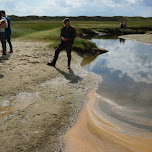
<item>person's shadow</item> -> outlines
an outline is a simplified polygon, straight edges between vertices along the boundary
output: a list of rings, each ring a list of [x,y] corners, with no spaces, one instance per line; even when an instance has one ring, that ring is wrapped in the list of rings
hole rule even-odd
[[[0,63],[3,63],[4,61],[9,59],[10,55],[11,54],[6,54],[8,55],[4,55],[0,56]],[[0,74],[0,78],[1,80],[4,76]]]
[[[4,76],[0,74],[0,78],[1,80]]]
[[[66,79],[70,81],[69,83],[78,83],[78,82],[83,80],[84,79],[79,76],[74,74],[75,73],[71,70],[73,69],[69,69],[69,73],[67,73],[63,71],[56,67],[54,68],[63,75]]]
[[[4,55],[0,56],[0,63],[3,63],[4,61],[9,59],[10,55],[11,54],[6,54],[8,55]]]

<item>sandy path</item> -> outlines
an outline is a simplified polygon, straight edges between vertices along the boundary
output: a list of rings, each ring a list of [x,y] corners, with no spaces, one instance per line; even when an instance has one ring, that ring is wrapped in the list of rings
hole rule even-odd
[[[63,144],[62,137],[67,128],[72,124],[76,114],[82,109],[87,100],[87,94],[91,89],[100,79],[99,77],[83,70],[80,66],[82,58],[77,55],[76,53],[72,52],[72,70],[67,70],[67,60],[66,53],[62,52],[57,63],[57,68],[50,67],[45,64],[52,58],[54,51],[47,47],[48,43],[36,42],[25,42],[15,40],[17,41],[13,41],[14,53],[6,56],[0,56],[0,127],[0,152],[19,152],[23,151],[30,152],[47,152],[62,151]]]

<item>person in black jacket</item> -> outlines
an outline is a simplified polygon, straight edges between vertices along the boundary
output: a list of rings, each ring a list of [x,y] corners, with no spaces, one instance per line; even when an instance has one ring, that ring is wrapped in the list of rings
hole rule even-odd
[[[55,66],[57,60],[60,52],[63,50],[66,50],[67,51],[68,63],[68,69],[70,69],[71,58],[71,54],[73,43],[74,45],[74,40],[76,37],[76,32],[75,28],[70,25],[70,19],[68,18],[66,18],[62,21],[64,22],[64,26],[62,27],[60,36],[61,38],[61,42],[58,46],[55,51],[55,54],[53,59],[51,63],[50,61],[48,64],[50,66]]]

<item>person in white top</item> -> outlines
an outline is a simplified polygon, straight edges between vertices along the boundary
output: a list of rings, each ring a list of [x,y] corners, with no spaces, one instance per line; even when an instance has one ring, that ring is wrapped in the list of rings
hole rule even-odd
[[[7,26],[7,21],[5,17],[4,19],[1,15],[1,10],[0,13],[0,38],[2,46],[3,54],[4,55],[6,55],[6,46],[5,33],[5,29]]]

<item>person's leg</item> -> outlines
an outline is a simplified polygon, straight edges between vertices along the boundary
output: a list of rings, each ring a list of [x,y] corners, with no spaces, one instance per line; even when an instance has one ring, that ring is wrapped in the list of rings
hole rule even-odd
[[[58,58],[59,54],[64,48],[63,46],[59,44],[55,51],[55,54],[53,59],[51,63],[48,63],[48,65],[55,66],[56,62]]]
[[[11,40],[11,33],[5,33],[5,36],[10,47],[10,52],[8,53],[12,53],[13,51]]]
[[[66,51],[67,50],[68,63],[68,68],[70,68],[71,59],[71,55],[72,47],[67,47]]]
[[[0,41],[2,45],[2,40],[1,42],[2,38],[1,31],[0,34]]]
[[[5,36],[5,32],[1,32],[0,35],[1,33],[1,41],[2,45],[3,55],[6,55],[6,43]]]

